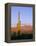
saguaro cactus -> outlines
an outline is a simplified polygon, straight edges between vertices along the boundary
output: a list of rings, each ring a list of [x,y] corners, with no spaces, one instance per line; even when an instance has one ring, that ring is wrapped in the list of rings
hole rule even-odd
[[[20,18],[20,12],[18,12],[18,32],[20,32],[21,23]]]

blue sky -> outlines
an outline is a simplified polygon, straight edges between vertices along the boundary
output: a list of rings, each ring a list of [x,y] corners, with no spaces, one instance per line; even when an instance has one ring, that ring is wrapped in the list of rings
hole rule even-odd
[[[33,17],[32,12],[32,7],[24,7],[12,6],[11,9],[11,25],[15,25],[14,24],[16,25],[18,22],[18,12],[20,12],[20,16],[21,24],[31,24],[32,26],[32,15]]]

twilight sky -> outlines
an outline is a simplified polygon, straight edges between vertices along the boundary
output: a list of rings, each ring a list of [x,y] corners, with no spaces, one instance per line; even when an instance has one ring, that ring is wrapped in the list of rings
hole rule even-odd
[[[31,24],[32,26],[32,16],[33,18],[32,11],[32,7],[24,7],[14,6],[12,7],[11,8],[11,26],[16,26],[16,25],[18,22],[18,12],[20,12],[20,16],[21,24]]]

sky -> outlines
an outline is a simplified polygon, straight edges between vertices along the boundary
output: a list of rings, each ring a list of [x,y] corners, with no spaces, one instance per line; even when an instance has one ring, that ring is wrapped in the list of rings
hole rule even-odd
[[[14,26],[15,24],[15,27],[18,22],[18,12],[20,12],[20,16],[21,24],[31,24],[32,26],[32,16],[33,18],[32,11],[32,7],[24,7],[16,6],[12,6],[11,9],[11,26]]]

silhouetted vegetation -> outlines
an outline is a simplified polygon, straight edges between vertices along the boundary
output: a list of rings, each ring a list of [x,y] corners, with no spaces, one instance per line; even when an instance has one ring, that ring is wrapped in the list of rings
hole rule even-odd
[[[13,35],[11,35],[11,40],[15,40],[26,39],[32,39],[33,37],[33,35],[31,34],[26,34],[22,33],[20,36],[20,31],[18,31],[16,35],[16,32],[13,32]]]

